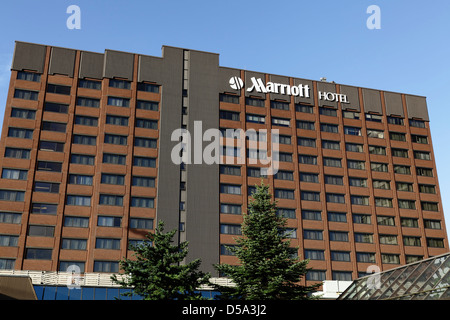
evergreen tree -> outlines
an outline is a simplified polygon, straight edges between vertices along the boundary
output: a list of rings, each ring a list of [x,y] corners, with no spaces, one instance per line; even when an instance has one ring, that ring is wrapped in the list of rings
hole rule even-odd
[[[137,294],[143,296],[145,300],[169,300],[167,299],[189,300],[202,299],[201,295],[197,288],[204,284],[209,284],[210,275],[197,270],[201,263],[200,258],[186,264],[182,264],[183,259],[187,256],[188,252],[186,241],[176,245],[172,244],[176,229],[164,234],[164,223],[160,220],[157,228],[154,233],[148,233],[146,241],[142,244],[130,247],[130,249],[135,251],[134,255],[137,259],[124,259],[120,261],[121,268],[127,276],[120,279],[113,274],[112,280],[123,287],[129,287],[133,288],[133,293],[124,293],[127,295]]]
[[[277,215],[276,203],[272,201],[268,186],[263,184],[260,186],[256,186],[256,190],[250,203],[247,214],[244,214],[244,220],[241,227],[243,237],[236,238],[237,245],[227,248],[235,254],[240,261],[240,265],[219,264],[214,266],[217,270],[231,279],[235,286],[231,287],[216,285],[221,294],[220,299],[239,299],[258,300],[277,299],[294,300],[311,298],[308,294],[316,291],[320,284],[309,286],[303,286],[298,283],[308,270],[307,268],[308,260],[301,260],[292,257],[292,249],[290,249],[290,243],[283,230],[288,220]]]

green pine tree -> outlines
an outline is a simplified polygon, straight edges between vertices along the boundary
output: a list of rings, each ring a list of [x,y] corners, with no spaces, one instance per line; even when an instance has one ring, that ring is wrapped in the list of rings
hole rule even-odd
[[[135,294],[143,296],[145,300],[170,300],[174,299],[183,300],[189,300],[202,299],[198,289],[202,284],[209,284],[210,275],[197,270],[201,263],[200,258],[185,264],[181,264],[188,253],[187,245],[189,244],[185,241],[176,246],[172,244],[176,229],[164,234],[164,223],[160,221],[154,233],[147,233],[147,240],[142,244],[130,247],[134,252],[135,259],[124,259],[120,261],[121,268],[127,276],[120,279],[115,275],[112,276],[112,280],[123,287],[133,288],[133,292],[126,293],[125,295],[130,295]]]
[[[214,266],[218,271],[231,279],[235,286],[231,287],[217,285],[216,287],[221,293],[220,299],[270,300],[279,299],[292,300],[312,298],[309,294],[317,290],[320,284],[309,286],[303,286],[298,283],[308,270],[307,265],[309,260],[301,260],[292,257],[292,249],[290,249],[290,242],[283,231],[286,224],[287,219],[281,217],[276,214],[277,208],[271,197],[268,186],[263,184],[260,186],[256,186],[256,190],[250,203],[247,214],[244,214],[244,220],[241,227],[243,237],[236,238],[237,246],[228,247],[239,259],[240,265],[219,264]]]

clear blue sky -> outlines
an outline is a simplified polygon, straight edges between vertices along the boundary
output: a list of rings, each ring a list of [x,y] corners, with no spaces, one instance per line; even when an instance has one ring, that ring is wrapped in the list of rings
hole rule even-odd
[[[2,1],[0,13],[0,123],[2,123],[15,40],[100,52],[110,49],[160,56],[162,44],[220,53],[220,65],[225,66],[318,80],[321,76],[338,83],[427,96],[433,141],[447,226],[450,227],[450,176],[448,134],[450,114],[450,0],[421,1],[415,0],[326,0],[304,1],[228,0],[186,1],[156,0],[134,1],[74,0],[30,1]],[[74,4],[81,8],[81,30],[70,30],[66,27],[67,7]],[[381,30],[369,30],[365,24],[370,15],[365,12],[370,5],[378,5],[381,10]]]

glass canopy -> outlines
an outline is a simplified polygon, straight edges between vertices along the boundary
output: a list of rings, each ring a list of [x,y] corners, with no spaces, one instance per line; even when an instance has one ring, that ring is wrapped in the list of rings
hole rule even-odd
[[[450,300],[450,252],[442,255],[409,264],[404,266],[367,276],[357,279],[339,296],[338,300]]]

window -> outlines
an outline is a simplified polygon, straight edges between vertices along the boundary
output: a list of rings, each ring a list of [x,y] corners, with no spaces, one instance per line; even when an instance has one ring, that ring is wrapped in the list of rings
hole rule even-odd
[[[321,131],[323,132],[338,133],[338,125],[330,124],[320,124]]]
[[[39,150],[46,151],[63,152],[64,150],[64,146],[65,144],[61,142],[45,141],[40,141],[39,146]]]
[[[389,132],[390,139],[396,141],[401,141],[405,142],[406,140],[406,135],[404,133],[394,132]]]
[[[414,119],[410,119],[409,122],[410,126],[415,127],[421,128],[425,128],[425,122],[421,120]]]
[[[369,152],[370,154],[381,155],[386,155],[386,148],[381,146],[369,146]]]
[[[120,165],[125,165],[126,163],[126,156],[124,155],[112,154],[108,153],[104,153],[103,156],[103,163],[106,163]]]
[[[136,229],[153,229],[153,219],[141,218],[130,218],[130,221],[129,228]]]
[[[377,198],[376,196],[375,201],[375,206],[380,207],[387,207],[392,208],[393,206],[392,199],[388,198]]]
[[[319,113],[322,115],[337,117],[337,110],[335,109],[329,108],[319,107]]]
[[[357,152],[361,153],[364,152],[363,145],[361,144],[350,143],[346,143],[345,145],[346,147],[346,151],[351,152]]]
[[[0,212],[0,223],[13,224],[20,224],[22,215],[21,213],[5,212]]]
[[[432,220],[424,219],[424,224],[425,228],[432,229],[442,229],[441,221],[439,220]]]
[[[423,256],[413,255],[405,255],[406,264],[408,264],[419,261],[423,259]]]
[[[156,160],[155,158],[143,157],[135,156],[133,159],[133,165],[141,167],[145,167],[154,168],[156,167]]]
[[[267,177],[265,173],[260,170],[263,168],[259,168],[249,167],[247,169],[247,176],[250,177],[254,177],[258,178]],[[237,170],[235,175],[240,175],[240,166],[239,169],[239,174],[237,174]],[[226,173],[224,173],[220,172],[223,174],[228,174]],[[231,173],[227,173],[229,174],[231,174]]]
[[[344,134],[351,135],[360,136],[362,135],[361,128],[356,127],[344,126]]]
[[[61,172],[62,170],[62,163],[58,162],[40,161],[38,161],[37,164],[37,170],[40,171],[57,172]]]
[[[247,122],[256,123],[264,124],[265,122],[265,116],[256,115],[252,114],[246,114],[246,120]]]
[[[317,156],[307,155],[299,155],[298,158],[298,160],[300,164],[304,164],[317,165]]]
[[[91,198],[90,196],[74,195],[67,195],[66,205],[85,206],[91,206]]]
[[[323,160],[323,164],[324,166],[333,167],[342,167],[341,160],[342,159],[334,158],[328,158],[324,157]]]
[[[350,254],[349,252],[337,251],[331,251],[331,261],[340,261],[349,262],[350,260]]]
[[[87,248],[87,240],[83,239],[75,239],[63,238],[62,241],[61,245],[61,249],[74,250],[86,250]]]
[[[323,240],[323,231],[321,230],[311,230],[305,229],[304,232],[304,239],[313,240]]]
[[[25,119],[29,119],[33,120],[35,119],[36,111],[34,110],[25,109],[12,107],[11,113],[11,117]]]
[[[435,185],[431,185],[419,184],[419,191],[422,193],[436,194],[436,189]]]
[[[129,107],[130,103],[130,99],[126,98],[118,97],[113,97],[109,96],[107,102],[107,104],[111,106],[124,107]]]
[[[8,137],[20,138],[25,139],[32,139],[33,135],[33,129],[29,129],[17,128],[10,127],[9,129],[8,127]]]
[[[116,261],[94,261],[94,272],[99,272],[114,273],[118,273],[119,271],[119,263]]]
[[[136,107],[138,109],[146,110],[151,111],[158,111],[159,107],[159,103],[154,101],[137,100]]]
[[[285,127],[290,127],[290,120],[288,119],[272,117],[271,119],[272,123],[272,125],[284,126]]]
[[[34,187],[33,191],[36,192],[59,193],[59,183],[44,182],[40,182],[36,181],[34,185]]]
[[[220,207],[220,212],[226,214],[236,214],[240,215],[241,213],[241,205],[235,204],[222,204],[221,202]]]
[[[100,99],[91,98],[83,97],[78,97],[77,100],[77,105],[80,106],[91,107],[95,108],[99,108],[100,106]]]
[[[51,122],[47,121],[42,121],[42,130],[46,131],[50,131],[64,133],[66,132],[66,124],[64,123]]]
[[[258,107],[265,107],[265,100],[261,99],[253,98],[246,98],[245,101],[246,101],[246,105]]]
[[[338,141],[322,140],[322,148],[327,149],[336,150],[340,150],[340,143]]]
[[[427,136],[415,135],[411,135],[411,138],[413,143],[428,144],[428,138]]]
[[[371,129],[367,129],[367,136],[370,138],[377,138],[384,139],[384,132],[379,130]]]
[[[297,120],[296,125],[297,123],[297,129],[310,130],[315,130],[315,123],[310,121],[305,121]]]
[[[5,169],[5,167],[2,171],[2,178],[4,179],[23,180],[27,180],[27,178],[28,170],[14,169]]]
[[[241,186],[239,185],[224,184],[220,184],[220,192],[222,193],[231,194],[235,194],[240,195],[241,193]]]
[[[11,201],[22,202],[24,201],[25,191],[4,190],[2,190],[0,189],[0,201]]]
[[[341,223],[347,222],[347,217],[345,212],[328,212],[327,217],[328,217],[328,221],[337,222],[343,222]]]
[[[305,182],[315,183],[319,183],[318,174],[310,173],[300,172],[300,181]]]
[[[239,96],[230,94],[220,94],[219,97],[219,101],[228,103],[239,104]]]
[[[290,219],[295,219],[296,217],[295,209],[287,208],[278,208],[276,214],[280,217]]]
[[[389,226],[395,226],[395,218],[391,216],[377,216],[377,223],[378,225]]]
[[[311,147],[315,148],[316,146],[316,139],[312,138],[304,138],[298,137],[297,140],[298,145],[300,146],[307,147]]]
[[[419,151],[414,151],[414,158],[416,159],[427,160],[431,160],[431,156],[429,152]]]
[[[34,91],[19,89],[15,89],[14,94],[14,98],[22,99],[27,100],[32,100],[37,101],[38,99],[38,94],[40,94],[36,91]]]
[[[293,176],[293,172],[291,171],[279,170],[274,176],[275,179],[284,180],[288,180],[293,181],[294,177]]]
[[[152,129],[157,130],[158,128],[158,122],[157,120],[145,119],[141,119],[137,118],[136,121],[135,126],[138,128]]]
[[[403,242],[405,246],[421,246],[421,242],[420,237],[406,236],[403,237]]]
[[[149,187],[154,188],[155,186],[155,178],[151,177],[135,176],[133,176],[132,179],[132,184],[133,186],[144,187]]]
[[[71,87],[69,86],[53,84],[48,84],[47,87],[47,93],[52,93],[66,95],[70,95]]]
[[[111,134],[106,133],[104,139],[104,143],[120,145],[127,145],[127,139],[128,137],[126,136]]]
[[[132,198],[131,196],[131,207],[150,208],[154,208],[154,198],[141,197],[137,197],[133,196]]]
[[[409,175],[411,174],[410,166],[396,165],[394,165],[394,172],[398,174],[402,174]]]
[[[352,272],[350,271],[332,271],[332,280],[345,281],[352,281]]]
[[[367,114],[365,115],[366,121],[381,122],[382,122],[382,116],[377,114]]]
[[[121,225],[121,217],[107,216],[98,216],[97,225],[97,226],[110,227],[120,227]]]
[[[139,137],[135,137],[135,139],[134,143],[135,147],[152,148],[157,148],[157,140],[155,139]]]
[[[345,198],[343,194],[326,193],[326,201],[332,203],[345,203]]]
[[[26,248],[25,254],[25,258],[27,259],[44,260],[51,260],[52,256],[52,249],[40,249],[30,248]]]
[[[88,165],[94,165],[95,160],[95,156],[89,155],[76,154],[72,154],[71,157],[71,163],[75,164]]]
[[[338,231],[329,231],[330,242],[331,241],[336,241],[347,242],[349,241],[348,236],[348,232]]]
[[[117,88],[122,89],[129,89],[131,88],[131,84],[130,81],[125,80],[113,79],[109,79],[109,87]]]
[[[242,234],[240,225],[228,224],[220,224],[220,232],[221,234],[240,235]]]
[[[373,180],[373,188],[378,189],[390,190],[390,181],[382,180]]]
[[[438,212],[439,210],[438,203],[432,202],[427,202],[423,201],[422,200],[421,205],[422,210],[429,211],[433,211]]]
[[[67,114],[68,113],[69,105],[65,104],[49,102],[45,102],[44,105],[44,111],[50,112]]]
[[[417,174],[417,175],[422,176],[433,177],[433,172],[432,168],[420,168],[418,166],[416,170]]]
[[[98,118],[94,117],[82,116],[76,115],[75,118],[75,124],[89,126],[93,126],[97,127],[98,125]]]
[[[300,112],[313,114],[314,112],[314,107],[310,105],[300,104],[296,104],[295,106],[296,112]]]
[[[275,189],[275,198],[288,199],[294,200],[295,196],[294,190],[282,189]]]
[[[370,215],[362,214],[353,214],[353,222],[357,224],[371,224],[371,217]]]
[[[350,160],[347,160],[347,165],[349,169],[362,170],[366,169],[365,168],[365,163],[364,161],[352,160],[348,159]]]
[[[322,220],[321,216],[321,212],[320,211],[308,210],[302,210],[302,218],[306,220],[311,220],[320,221]]]
[[[28,235],[31,236],[54,237],[54,227],[52,226],[34,225],[30,225],[28,231]]]
[[[119,250],[120,248],[120,239],[100,238],[96,238],[96,241],[95,248],[100,249]]]
[[[320,194],[319,192],[305,191],[301,191],[301,200],[308,201],[315,201],[319,202],[320,200]]]
[[[101,90],[102,83],[101,81],[89,80],[80,79],[78,85],[79,88],[84,88],[88,89]]]
[[[399,125],[404,125],[404,121],[403,118],[388,116],[387,118],[387,122],[390,124]]]
[[[406,218],[402,217],[401,220],[401,226],[404,227],[417,228],[419,227],[418,223],[418,219],[414,218]],[[425,223],[425,220],[424,221]]]
[[[360,119],[360,114],[359,112],[347,111],[342,111],[343,118],[354,119]]]
[[[73,143],[75,144],[92,145],[96,145],[96,138],[95,136],[79,135],[75,134],[73,137]]]
[[[392,148],[392,155],[393,157],[397,157],[408,158],[408,150],[404,149],[402,149]]]
[[[101,178],[101,183],[104,184],[123,185],[124,185],[124,181],[125,177],[124,175],[110,174],[102,173]]]
[[[369,205],[369,197],[367,196],[363,196],[351,195],[351,203],[354,205]]]
[[[88,228],[89,226],[89,218],[87,217],[81,217],[69,216],[65,216],[64,219],[64,226],[67,227],[71,227]]]
[[[111,115],[107,115],[106,118],[106,124],[116,125],[123,126],[128,126],[128,117],[119,116]]]
[[[254,141],[267,141],[267,136],[266,132],[260,131],[256,131],[253,129],[248,129],[250,130],[246,131],[245,135],[249,140]],[[274,137],[276,137],[275,135]],[[275,144],[275,141],[274,142]]]
[[[41,75],[37,73],[31,72],[22,71],[18,71],[17,74],[17,79],[20,80],[31,81],[36,82],[40,82],[40,79]]]
[[[30,150],[28,149],[24,149],[7,147],[5,149],[5,157],[9,158],[24,159],[29,159],[30,157]]]
[[[316,260],[325,260],[324,250],[317,250],[309,249],[305,249],[304,253],[305,255],[305,259]]]
[[[375,257],[375,253],[369,253],[357,252],[356,255],[357,262],[366,263],[374,263],[376,262]]]
[[[227,111],[221,110],[219,114],[220,115],[220,119],[236,121],[240,121],[240,113],[238,112]]]
[[[287,110],[287,112],[290,108],[289,109],[289,104],[288,102],[278,101],[270,101],[271,108],[274,109],[283,110]]]
[[[148,83],[140,82],[142,83],[138,83],[137,88],[138,91],[143,91],[155,93],[159,93],[159,85]]]
[[[367,179],[365,178],[361,178],[349,177],[349,185],[355,187],[367,187]]]
[[[385,254],[381,253],[382,263],[389,264],[400,264],[400,258],[398,254]]]
[[[279,230],[280,232],[281,237],[285,238],[286,239],[296,239],[297,237],[297,229],[295,228],[283,228]]]
[[[444,248],[444,241],[443,239],[435,238],[428,238],[426,239],[427,243],[427,246],[430,247],[440,248]]]
[[[41,203],[32,203],[31,209],[31,213],[35,214],[39,214],[56,215],[57,213],[57,209],[58,205],[57,204]]]
[[[292,153],[281,152],[277,152],[279,153],[274,154],[274,160],[282,162],[292,162]]]
[[[371,163],[371,169],[372,171],[383,172],[388,172],[388,164],[382,163]]]
[[[395,235],[379,235],[379,238],[380,244],[392,245],[396,245],[398,244],[397,240],[397,236]]]
[[[273,135],[272,138],[273,143],[277,143],[282,144],[291,145],[291,136],[285,135]]]
[[[123,197],[124,196],[120,195],[101,194],[100,193],[99,204],[102,205],[121,206],[123,206]]]
[[[11,235],[0,235],[0,247],[16,247],[18,246],[18,242],[19,236]]]

